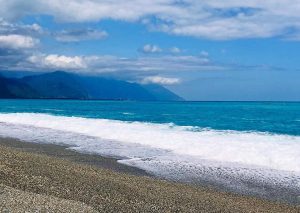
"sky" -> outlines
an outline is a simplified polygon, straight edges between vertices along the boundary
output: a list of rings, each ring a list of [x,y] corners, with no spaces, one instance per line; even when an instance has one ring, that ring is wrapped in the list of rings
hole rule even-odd
[[[144,84],[153,83],[163,85],[188,100],[211,101],[300,101],[300,0],[201,0],[70,0],[66,1],[56,0],[47,1],[43,0],[0,0],[0,70],[12,72],[20,71],[33,72],[48,72],[59,70],[83,74],[109,77]]]

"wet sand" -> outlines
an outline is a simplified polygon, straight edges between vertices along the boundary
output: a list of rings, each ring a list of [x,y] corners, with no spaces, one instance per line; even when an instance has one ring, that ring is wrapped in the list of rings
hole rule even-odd
[[[54,212],[59,208],[74,212],[191,212],[300,212],[300,207],[292,206],[247,196],[238,195],[231,193],[219,191],[206,187],[194,186],[155,179],[142,170],[120,164],[115,159],[102,157],[97,155],[82,154],[67,149],[63,146],[22,142],[14,139],[0,138],[0,210],[16,212],[16,208],[23,208],[30,212],[34,209],[44,209]],[[17,207],[13,207],[12,203],[18,203]]]

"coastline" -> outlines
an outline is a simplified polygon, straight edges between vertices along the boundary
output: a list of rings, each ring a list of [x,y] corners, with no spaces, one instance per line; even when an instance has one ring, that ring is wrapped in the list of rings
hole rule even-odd
[[[135,212],[144,211],[153,211],[172,212],[177,211],[188,212],[214,212],[218,211],[227,212],[299,212],[300,208],[295,206],[269,201],[262,199],[215,190],[204,186],[194,186],[161,180],[152,177],[145,171],[118,163],[116,159],[93,155],[79,153],[72,150],[68,150],[66,146],[30,143],[8,138],[0,138],[0,163],[1,167],[0,184],[27,193],[34,193],[38,196],[49,196],[60,199],[64,199],[70,202],[77,202],[83,205],[87,205],[87,212],[92,208],[98,211],[131,211]]]

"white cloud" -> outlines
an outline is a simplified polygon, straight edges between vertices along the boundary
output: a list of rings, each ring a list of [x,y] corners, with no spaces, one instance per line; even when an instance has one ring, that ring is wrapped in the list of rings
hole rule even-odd
[[[43,31],[42,27],[39,25],[35,23],[30,25],[22,24],[16,24],[10,23],[0,18],[0,34],[5,34],[5,35],[9,34],[13,34],[28,35],[41,34]]]
[[[155,45],[147,44],[143,46],[142,51],[145,53],[158,53],[162,52],[162,50],[159,46]]]
[[[136,73],[137,76],[143,75],[147,73],[147,77],[149,74],[164,73],[187,72],[192,72],[212,70],[222,70],[222,67],[212,63],[206,58],[193,56],[187,56],[167,55],[158,57],[150,56],[146,57],[128,58],[106,55],[84,56],[69,56],[53,54],[48,55],[42,54],[36,54],[28,57],[26,61],[20,61],[17,66],[22,68],[24,70],[53,70],[60,69],[81,72],[91,72],[96,74],[122,72],[125,76],[129,73]]]
[[[28,57],[28,61],[33,64],[38,68],[49,69],[81,69],[86,68],[86,65],[83,58],[79,56],[70,57],[68,56],[52,54],[50,55],[35,55]]]
[[[180,83],[180,79],[178,78],[171,78],[159,76],[147,76],[149,77],[145,77],[141,82],[141,83],[146,84],[156,84],[167,85],[171,85]]]
[[[276,36],[284,36],[291,29],[300,33],[300,0],[228,0],[224,1],[218,0],[184,0],[180,1],[176,0],[154,0],[150,1],[140,0],[127,1],[113,0],[68,0],[62,5],[61,0],[53,0],[49,1],[37,0],[26,1],[26,5],[23,0],[0,0],[0,14],[5,18],[12,19],[16,19],[26,15],[43,14],[54,16],[57,21],[70,22],[84,22],[97,21],[107,19],[127,21],[139,21],[145,24],[151,29],[179,35],[185,35],[203,38],[224,40],[225,39],[254,38],[264,38]]]
[[[0,48],[23,49],[29,48],[33,48],[35,46],[39,43],[39,40],[31,37],[30,36],[26,36],[20,35],[12,34],[10,35],[0,35]]]
[[[39,43],[39,39],[35,38],[38,35],[42,33],[43,29],[37,24],[26,25],[24,24],[16,24],[10,23],[0,18],[0,48],[2,51],[6,49],[7,50],[13,50],[19,52],[24,49],[27,49],[36,47]]]
[[[30,29],[32,29],[34,31],[38,32],[42,32],[43,30],[41,26],[35,23],[31,25],[24,25],[26,26]]]
[[[170,47],[170,52],[174,54],[178,54],[182,52],[180,48],[176,47],[172,47],[171,49]]]
[[[135,71],[140,73],[147,72],[159,72],[157,73],[178,72],[196,71],[207,70],[212,70],[219,69],[219,67],[213,64],[206,58],[191,56],[170,56],[166,55],[166,56],[155,57],[155,56],[148,57],[128,58],[122,58],[114,56],[100,56],[86,57],[85,59],[86,63],[92,68],[89,70],[93,70],[96,72],[109,72],[124,71],[122,72],[131,71]]]
[[[54,34],[56,40],[64,42],[75,42],[85,40],[98,40],[106,38],[108,35],[109,34],[105,31],[89,29],[77,29],[73,30],[64,30],[60,32]]]

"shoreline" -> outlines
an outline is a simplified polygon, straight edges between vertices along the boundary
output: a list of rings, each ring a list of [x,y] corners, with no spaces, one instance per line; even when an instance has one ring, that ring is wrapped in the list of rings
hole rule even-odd
[[[116,159],[104,157],[97,155],[82,154],[72,150],[66,149],[68,147],[58,145],[23,142],[16,139],[6,138],[0,138],[0,152],[2,152],[2,157],[0,164],[17,169],[15,173],[19,170],[23,171],[19,174],[14,174],[6,173],[0,175],[0,184],[27,192],[56,197],[82,203],[92,207],[99,211],[111,209],[118,210],[120,207],[118,203],[121,199],[128,210],[136,209],[136,211],[149,210],[155,205],[158,210],[177,209],[184,211],[191,209],[202,211],[247,212],[253,211],[253,207],[259,212],[300,212],[300,207],[285,204],[266,200],[254,197],[234,194],[213,189],[209,187],[201,186],[195,186],[167,181],[154,178],[149,174],[143,170],[118,163]],[[98,199],[103,201],[103,197],[113,199],[109,205],[100,204]],[[33,180],[22,179],[21,174],[26,172],[26,177],[30,176],[34,177]],[[28,163],[18,162],[17,158],[21,158]],[[10,160],[14,160],[14,165],[9,165]],[[76,176],[80,180],[72,180]],[[76,187],[82,188],[77,192]],[[64,192],[65,190],[70,191],[70,194]],[[93,189],[93,187],[98,188],[98,191]],[[102,180],[107,183],[104,186]],[[84,199],[85,196],[91,199]],[[43,181],[46,177],[47,181]],[[168,203],[164,203],[167,199]],[[54,179],[49,179],[49,176]]]
[[[0,136],[0,146],[3,146],[13,148],[17,150],[32,153],[45,155],[51,157],[59,158],[71,161],[80,164],[93,166],[104,169],[108,169],[113,171],[132,175],[153,177],[154,176],[141,169],[123,164],[117,162],[119,159],[111,157],[105,157],[100,155],[87,153],[83,153],[67,148],[71,147],[66,145],[46,144],[23,141],[13,138],[4,138]]]

